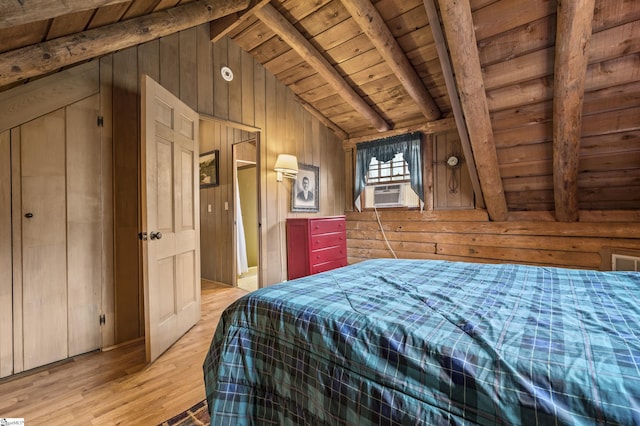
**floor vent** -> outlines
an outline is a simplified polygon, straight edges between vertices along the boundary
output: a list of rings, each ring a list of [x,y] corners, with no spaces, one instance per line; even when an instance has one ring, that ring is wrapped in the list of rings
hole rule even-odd
[[[632,256],[617,254],[612,254],[612,270],[617,271],[640,271],[640,257],[636,256]]]

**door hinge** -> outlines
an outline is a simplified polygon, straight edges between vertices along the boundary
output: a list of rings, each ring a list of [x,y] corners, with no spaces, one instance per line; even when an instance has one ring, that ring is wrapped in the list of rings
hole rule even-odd
[[[102,116],[98,116],[97,119],[97,125],[100,127],[104,127],[104,117]]]
[[[99,324],[101,325],[105,325],[106,323],[106,316],[105,314],[101,314],[99,317]]]

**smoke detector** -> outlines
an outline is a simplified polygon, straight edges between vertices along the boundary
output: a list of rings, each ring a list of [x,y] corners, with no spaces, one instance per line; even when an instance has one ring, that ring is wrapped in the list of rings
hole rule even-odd
[[[228,82],[232,81],[234,76],[232,71],[229,67],[225,66],[221,68],[221,74],[223,79]]]

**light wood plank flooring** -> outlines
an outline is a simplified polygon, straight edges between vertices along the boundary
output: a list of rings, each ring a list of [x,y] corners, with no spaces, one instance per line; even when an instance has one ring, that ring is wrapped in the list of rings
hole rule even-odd
[[[196,325],[153,364],[147,365],[144,359],[144,340],[105,352],[96,352],[76,357],[52,366],[0,381],[0,418],[25,418],[25,425],[155,425],[190,407],[205,398],[202,365],[214,331],[224,308],[247,292],[241,289],[203,283],[202,298],[202,318]]]

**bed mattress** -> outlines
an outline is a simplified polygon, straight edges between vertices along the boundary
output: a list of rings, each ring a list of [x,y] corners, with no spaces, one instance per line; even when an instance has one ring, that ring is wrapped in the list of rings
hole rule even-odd
[[[239,299],[223,313],[204,363],[204,378],[212,425],[274,424],[283,425],[431,425],[448,424],[517,425],[640,424],[640,274],[567,269],[509,264],[496,265],[441,261],[375,259],[264,288]]]

